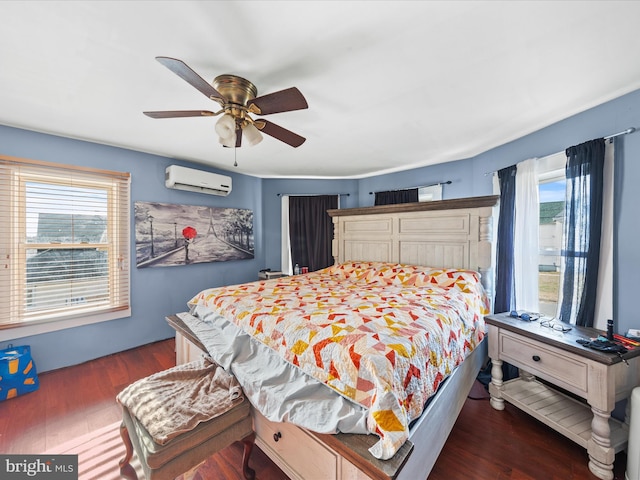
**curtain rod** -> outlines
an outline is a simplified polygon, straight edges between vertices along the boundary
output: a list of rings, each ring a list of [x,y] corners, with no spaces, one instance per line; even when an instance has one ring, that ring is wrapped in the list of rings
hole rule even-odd
[[[331,193],[311,194],[290,193],[278,193],[276,194],[278,197],[283,196],[312,196],[329,195],[346,196],[350,196],[350,193]]]
[[[637,127],[629,127],[623,131],[610,135],[603,137],[604,140],[609,140],[615,138],[619,136],[625,135],[633,133],[637,131]],[[567,150],[566,149],[561,151],[546,155],[542,157],[539,157],[540,160],[546,158],[563,153]],[[494,174],[498,171],[493,171],[491,172],[487,172],[484,174],[485,176]]]
[[[433,183],[428,185],[424,185],[413,187],[404,188],[402,189],[392,190],[390,191],[395,191],[408,190],[414,188],[418,189],[421,188],[425,188],[433,186],[449,184],[453,183],[452,182],[451,180],[447,180],[449,181]],[[378,191],[376,192],[369,192],[370,195],[376,193],[380,193],[384,191]]]
[[[614,138],[620,136],[633,133],[637,130],[636,127],[630,127],[625,130],[608,136],[602,137],[606,140]]]

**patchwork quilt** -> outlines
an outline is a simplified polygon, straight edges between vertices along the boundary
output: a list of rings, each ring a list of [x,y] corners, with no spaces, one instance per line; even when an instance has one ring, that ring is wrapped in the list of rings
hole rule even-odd
[[[411,421],[419,417],[428,398],[435,393],[438,387],[482,340],[485,334],[483,316],[489,312],[487,299],[477,272],[374,262],[348,262],[307,274],[204,290],[188,302],[190,306],[201,305],[216,312],[305,372],[345,397],[367,408],[367,428],[381,439],[370,450],[379,459],[389,459],[407,439]]]

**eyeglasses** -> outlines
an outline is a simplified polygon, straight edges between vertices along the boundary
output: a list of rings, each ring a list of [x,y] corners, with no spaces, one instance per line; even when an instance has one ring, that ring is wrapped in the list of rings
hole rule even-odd
[[[544,320],[540,321],[540,326],[562,332],[568,332],[572,330],[572,328],[561,322],[556,322],[555,319],[550,319],[548,320]]]

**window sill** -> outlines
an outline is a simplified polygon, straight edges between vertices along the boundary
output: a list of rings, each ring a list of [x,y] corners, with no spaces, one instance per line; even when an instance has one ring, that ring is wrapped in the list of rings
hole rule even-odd
[[[131,309],[114,311],[67,319],[35,324],[14,326],[0,329],[0,342],[11,341],[20,338],[52,332],[112,320],[129,317],[131,316]]]

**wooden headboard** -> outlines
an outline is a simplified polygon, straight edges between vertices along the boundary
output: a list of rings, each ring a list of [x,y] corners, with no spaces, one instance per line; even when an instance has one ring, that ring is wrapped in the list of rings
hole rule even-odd
[[[494,254],[493,223],[499,196],[484,196],[440,201],[328,210],[334,224],[333,254],[336,264],[348,261],[376,261],[429,266],[439,268],[455,268],[475,270],[481,273],[483,284],[487,292],[493,297]]]

